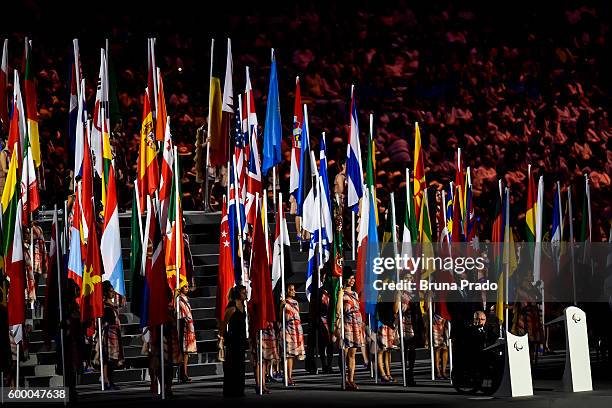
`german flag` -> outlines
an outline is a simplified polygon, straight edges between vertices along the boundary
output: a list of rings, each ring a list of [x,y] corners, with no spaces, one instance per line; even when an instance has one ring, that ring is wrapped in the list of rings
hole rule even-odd
[[[37,99],[35,83],[31,66],[31,42],[26,36],[25,45],[25,88],[26,108],[27,126],[34,162],[36,167],[39,167],[41,163],[41,158],[39,137],[38,124]]]
[[[222,77],[221,64],[219,58],[215,56],[214,47],[215,42],[213,38],[211,49],[211,70],[209,94],[209,120],[208,125],[209,149],[209,166],[220,166],[228,163],[228,142],[229,134],[223,134],[222,127],[222,105],[221,78]],[[219,57],[222,54],[218,53]]]

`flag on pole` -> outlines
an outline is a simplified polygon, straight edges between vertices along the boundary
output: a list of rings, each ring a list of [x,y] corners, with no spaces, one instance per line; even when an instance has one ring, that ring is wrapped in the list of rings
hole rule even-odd
[[[157,107],[157,94],[156,79],[157,69],[155,57],[155,38],[147,38],[147,86],[149,93],[144,95],[146,100],[147,98],[151,111],[152,119],[156,119]]]
[[[421,220],[421,209],[423,205],[423,199],[424,190],[426,187],[426,182],[424,160],[421,142],[421,137],[418,122],[415,122],[414,168],[413,173],[414,179],[413,190],[415,205],[415,215],[417,220]],[[421,230],[418,234],[422,235]]]
[[[281,273],[281,253],[284,253],[285,261],[285,266],[289,266],[286,261],[289,250],[288,248],[281,252],[281,233],[283,246],[290,247],[290,243],[288,230],[286,220],[282,207],[282,205],[276,215],[275,230],[273,249],[272,276],[272,288],[275,293],[280,293]]]
[[[3,214],[2,227],[3,225],[2,253],[4,257],[4,269],[10,281],[10,285],[8,297],[8,323],[13,333],[18,334],[14,341],[18,344],[22,337],[22,331],[25,320],[25,271],[23,247],[21,199],[20,178],[18,174],[18,157],[20,153],[18,149],[13,149],[1,201]],[[16,124],[14,112],[11,130]]]
[[[369,202],[368,228],[367,232],[368,236],[367,241],[367,255],[366,262],[364,296],[363,301],[365,304],[365,313],[375,316],[378,293],[373,286],[374,281],[377,277],[374,271],[375,260],[380,257],[376,215],[377,213],[377,204],[375,201],[375,189],[370,187],[371,192],[368,196]]]
[[[156,141],[164,143],[167,129],[167,112],[161,70],[157,69],[156,73],[158,90],[157,97],[157,106],[155,126],[155,135]]]
[[[423,196],[419,222],[419,242],[421,243],[423,255],[427,258],[433,257],[432,234],[432,228],[430,219],[429,198],[427,195],[428,191],[426,187],[423,192]],[[425,265],[425,267],[420,269],[420,275],[417,280],[426,279],[435,271],[429,265]]]
[[[281,122],[280,108],[278,84],[277,76],[276,59],[274,49],[272,49],[269,86],[267,102],[266,119],[264,131],[263,162],[262,171],[265,176],[273,166],[281,162],[282,129]]]
[[[231,146],[230,141],[230,136],[234,127],[233,117],[235,112],[234,108],[233,89],[233,64],[231,46],[231,41],[228,37],[227,50],[226,69],[225,74],[221,114],[221,134],[223,135],[219,149],[221,154],[218,160],[224,159],[223,164],[224,166],[230,158],[231,154],[230,153]]]
[[[87,117],[85,94],[85,80],[83,79],[78,85],[79,89],[77,107],[75,129],[74,152],[74,162],[73,187],[75,192],[77,188],[77,183],[76,178],[84,176],[83,175],[84,146],[85,144],[84,140],[87,134]]]
[[[145,262],[145,274],[147,282],[148,294],[146,300],[148,303],[146,326],[156,326],[165,323],[168,318],[168,311],[167,307],[169,302],[168,293],[169,290],[166,279],[166,273],[164,261],[163,245],[159,228],[157,215],[150,196],[147,196],[147,231],[144,232],[147,238],[147,242]]]
[[[6,92],[8,83],[8,39],[4,39],[3,48],[2,58],[0,66],[0,129],[3,134],[7,131],[9,124],[8,97]]]
[[[82,218],[80,202],[81,202],[80,194],[80,190],[77,186],[75,193],[75,197],[72,209],[72,222],[70,226],[69,235],[70,239],[69,247],[68,268],[67,277],[75,282],[80,288],[82,287],[83,271],[81,228]]]
[[[365,184],[367,188],[371,190],[372,201],[374,204],[374,212],[376,225],[380,224],[379,223],[377,203],[376,186],[376,160],[375,156],[376,152],[376,149],[374,141],[373,128],[373,115],[370,115],[370,132],[368,140],[368,147],[366,167],[366,173]]]
[[[169,205],[167,215],[167,220],[165,224],[165,254],[166,276],[169,288],[177,288],[177,272],[179,275],[179,286],[187,282],[187,276],[185,260],[185,253],[183,237],[183,215],[181,201],[180,183],[177,184],[174,179],[171,182],[172,190],[169,200]],[[178,168],[178,157],[175,158],[175,168]],[[177,252],[177,245],[178,247],[178,255]]]
[[[582,213],[580,240],[582,242],[591,242],[592,238],[591,227],[592,224],[591,219],[591,211],[590,190],[590,186],[588,177],[585,173],[585,192],[583,200]]]
[[[219,324],[223,324],[225,309],[228,303],[228,297],[229,291],[234,285],[235,280],[228,223],[227,201],[224,195],[223,199],[221,221],[219,249],[219,264],[217,280],[216,305],[216,317]]]
[[[80,79],[80,60],[78,40],[74,38],[73,43],[73,59],[71,63],[70,78],[69,114],[69,122],[68,133],[71,149],[76,155],[77,139],[77,122],[78,118],[80,89],[81,84]],[[79,163],[79,171],[82,160],[82,151],[80,154],[81,161]],[[82,150],[82,141],[80,147]],[[75,175],[81,174],[75,172]]]
[[[87,244],[87,253],[83,275],[83,280],[81,294],[81,321],[85,322],[103,316],[102,270],[100,256],[100,249],[97,235],[95,219],[93,217],[89,226],[89,236]],[[84,201],[90,199],[89,197],[84,197]]]
[[[325,135],[326,134],[322,133],[320,140],[319,176],[318,178],[320,185],[321,196],[320,197],[321,225],[320,231],[321,231],[323,256],[322,263],[320,266],[320,270],[329,259],[334,236],[333,231],[332,208],[327,167]]]
[[[93,114],[93,125],[91,131],[90,146],[93,157],[93,161],[95,172],[102,180],[104,176],[103,163],[103,131],[103,127],[108,130],[110,126],[105,115],[108,104],[107,76],[106,69],[107,66],[105,56],[105,49],[100,49],[100,66],[97,86],[96,97]],[[104,127],[102,122],[105,122]]]
[[[555,193],[553,205],[552,230],[551,239],[551,243],[558,245],[563,240],[562,233],[563,220],[562,211],[561,195],[560,186],[559,182],[557,182],[557,189]]]
[[[19,171],[21,168],[27,135],[26,115],[22,97],[19,75],[16,69],[14,71],[13,95],[12,102],[12,114],[9,128],[8,147],[10,155],[15,148],[17,149],[18,155],[17,159]]]
[[[299,186],[301,157],[301,144],[302,130],[303,116],[299,78],[299,75],[296,79],[296,84],[294,108],[293,125],[291,144],[292,148],[291,153],[289,192],[295,196],[297,195],[297,191]]]
[[[32,66],[32,54],[32,42],[26,36],[25,43],[25,74],[24,81],[26,104],[26,111],[28,134],[30,141],[34,163],[36,167],[39,167],[41,163],[41,157],[39,137],[38,124],[37,97],[36,86]]]
[[[363,170],[359,137],[359,129],[358,125],[356,101],[354,89],[352,85],[351,92],[350,124],[349,127],[349,142],[347,148],[347,155],[346,168],[348,192],[348,199],[347,204],[354,212],[358,212],[358,204],[363,195]]]
[[[170,127],[170,117],[164,118],[165,126],[162,158],[161,165],[161,176],[159,186],[159,197],[161,212],[161,225],[168,230],[168,212],[171,205],[170,198],[171,197],[174,183],[174,149]],[[163,84],[160,77],[160,96],[163,92]],[[165,111],[165,107],[160,108],[160,112]],[[157,124],[162,120],[159,117]]]
[[[363,189],[363,194],[360,207],[359,230],[357,241],[358,245],[357,250],[357,264],[356,283],[355,287],[359,298],[364,300],[360,304],[361,313],[365,315],[365,290],[367,270],[367,254],[369,234],[369,223],[370,211],[369,207],[371,203],[369,189]]]
[[[536,215],[538,210],[537,208],[535,184],[531,170],[531,164],[528,167],[528,181],[527,200],[526,215],[525,214],[526,221],[526,242],[535,242],[536,234]]]
[[[215,57],[214,48],[211,48],[211,70],[209,94],[209,121],[208,126],[209,132],[208,136],[209,140],[209,166],[220,166],[227,163],[227,152],[228,144],[227,139],[230,135],[222,134],[222,108],[221,77],[222,74],[220,61]]]
[[[138,203],[138,195],[137,188],[134,188],[131,215],[130,250],[130,311],[140,318],[142,327],[146,326],[146,322],[148,317],[147,298],[148,300],[148,288],[144,273],[142,246],[141,226],[142,218]]]
[[[146,89],[143,108],[143,116],[141,129],[140,148],[138,160],[138,187],[141,203],[141,208],[145,207],[145,196],[153,194],[158,187],[159,181],[159,174],[157,158],[157,149],[154,130],[153,118],[148,96],[150,90]]]
[[[83,139],[84,142],[82,175],[81,188],[81,193],[79,197],[81,200],[80,205],[81,212],[83,219],[81,226],[83,233],[83,239],[87,242],[89,234],[89,228],[95,216],[94,211],[94,206],[92,200],[94,196],[93,191],[93,166],[90,147],[89,145],[87,132]]]
[[[306,209],[313,205],[315,194],[312,182],[312,168],[316,165],[310,161],[310,136],[308,133],[308,113],[306,109],[306,105],[304,105],[304,113],[302,127],[300,134],[301,141],[300,154],[300,165],[299,178],[296,201],[297,203],[296,215],[302,216],[302,228],[309,232],[313,230],[314,220],[310,217],[306,217],[307,213]]]
[[[103,280],[109,280],[118,294],[125,297],[126,295],[124,279],[120,232],[117,197],[114,169],[111,163],[108,174],[107,199],[104,215],[104,221],[101,240],[102,261],[104,269]]]
[[[417,242],[418,231],[415,214],[414,203],[414,198],[411,192],[411,185],[409,171],[410,170],[406,169],[406,208],[404,218],[402,241],[402,258],[409,259],[412,257],[412,245]]]
[[[32,218],[32,214],[37,210],[40,205],[40,200],[38,190],[38,183],[29,136],[26,136],[24,153],[21,178],[24,188],[22,191],[22,205],[24,213],[23,218],[24,225],[27,225]]]
[[[252,318],[249,323],[255,332],[265,328],[267,324],[276,320],[275,314],[271,279],[266,247],[260,211],[255,211],[256,217],[253,235],[253,250],[251,270],[251,296],[249,305]]]

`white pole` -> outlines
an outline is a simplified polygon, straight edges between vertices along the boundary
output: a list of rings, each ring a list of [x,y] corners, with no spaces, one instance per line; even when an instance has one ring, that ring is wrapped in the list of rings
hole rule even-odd
[[[59,304],[60,336],[61,350],[62,362],[61,360],[62,368],[62,386],[65,386],[66,383],[65,378],[66,374],[65,367],[65,351],[64,340],[63,317],[62,292],[61,285],[61,272],[60,263],[63,261],[60,257],[60,251],[59,249],[60,245],[58,220],[57,211],[57,204],[54,207],[55,228],[56,242],[56,265],[57,273],[58,295]]]
[[[264,371],[263,368],[263,344],[262,346],[263,338],[263,330],[260,330],[259,333],[259,387],[259,391],[261,396],[263,393]]]
[[[568,186],[567,196],[568,198],[568,214],[569,230],[570,238],[569,236],[570,248],[571,266],[572,280],[573,302],[574,306],[577,306],[576,287],[575,269],[574,256],[574,241],[573,218],[573,212],[572,201],[571,186]]]
[[[182,227],[179,232],[179,226],[182,221],[179,217],[179,210],[181,202],[181,198],[179,193],[178,160],[177,147],[173,145],[174,159],[174,172],[175,194],[175,234],[176,234],[175,251],[176,284],[176,290],[180,289],[180,275],[179,258],[182,263],[180,257],[180,243],[182,239]],[[179,300],[180,294],[177,294],[176,301],[176,307],[177,329],[180,329],[179,323],[180,319],[180,313]],[[183,357],[186,358],[187,354]],[[169,116],[168,118],[168,124],[169,122]]]
[[[161,397],[163,401],[165,398],[165,365],[164,346],[163,348],[164,342],[164,324],[161,324],[160,329],[160,355],[161,377]]]
[[[16,387],[17,391],[19,389],[20,369],[20,343],[22,342],[18,342],[16,346],[17,355],[16,360]]]
[[[100,370],[101,388],[103,392],[105,390],[104,375],[103,351],[102,338],[102,329],[101,318],[98,318],[98,334],[99,352]]]
[[[283,202],[282,197],[282,192],[279,192],[278,203],[278,219],[280,223],[279,227],[280,253],[281,281],[281,298],[286,301],[285,287],[284,258],[284,215],[282,205]],[[282,309],[282,330],[283,350],[284,382],[285,386],[288,387],[287,358],[286,319],[285,311],[286,303]]]
[[[507,226],[509,233],[508,232],[507,242],[504,243],[504,246],[508,245],[508,249],[504,248],[504,251],[507,251],[508,257],[506,261],[505,274],[505,296],[506,302],[504,303],[505,321],[505,325],[506,333],[510,332],[509,331],[509,324],[508,320],[509,314],[509,292],[508,287],[509,283],[510,261],[511,256],[510,252],[513,248],[509,248],[510,236],[512,232],[509,225]],[[509,224],[509,208],[510,204],[509,199],[509,188],[507,187],[505,188],[506,198],[506,204],[505,215],[506,223]],[[504,241],[506,241],[505,232],[504,230]]]
[[[400,345],[402,368],[402,372],[403,386],[406,387],[407,385],[406,373],[405,356],[404,335],[403,312],[401,302],[401,294],[400,296],[400,306],[398,311],[399,315],[398,317],[399,323]],[[392,233],[392,240],[394,255],[397,260],[398,253],[397,246],[398,238],[397,240],[396,227],[397,225],[396,220],[396,216],[394,194],[392,191],[390,194],[391,205],[392,225],[393,230]],[[400,278],[399,269],[396,267],[396,280],[399,284]]]
[[[351,225],[352,243],[351,247],[352,251],[352,258],[354,262],[356,259],[356,250],[355,246],[356,244],[355,223],[355,213],[352,209],[350,210],[351,214]]]
[[[272,167],[273,173],[273,180],[272,182],[273,186],[273,205],[275,208],[276,204],[276,167],[277,167],[276,165]]]
[[[269,241],[269,226],[268,222],[267,201],[267,194],[263,194],[262,220],[264,221],[264,235],[265,239],[266,251],[268,263],[269,263],[271,258],[269,252],[270,248]]]
[[[212,84],[213,66],[214,44],[215,41],[213,37],[211,40],[211,53],[209,81],[209,107],[208,124],[206,148],[206,155],[205,178],[204,201],[204,205],[205,211],[210,212],[209,197],[209,189],[208,170],[210,162],[210,139],[212,111],[211,97],[212,93]]]

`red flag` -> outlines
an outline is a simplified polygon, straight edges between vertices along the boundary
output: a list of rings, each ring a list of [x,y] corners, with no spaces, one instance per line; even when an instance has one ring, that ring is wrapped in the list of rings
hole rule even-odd
[[[164,254],[161,236],[158,226],[158,221],[154,210],[148,204],[148,229],[146,253],[145,273],[149,289],[148,320],[148,326],[154,326],[165,323],[168,319],[168,315],[169,289],[166,278],[166,273],[164,261]]]
[[[145,196],[153,194],[158,187],[159,183],[159,173],[157,157],[157,147],[155,137],[155,130],[153,120],[153,116],[148,96],[151,91],[149,88],[145,93],[143,108],[143,116],[141,130],[140,148],[138,160],[138,183],[139,193],[141,197],[141,209],[145,204]]]
[[[253,236],[253,250],[251,270],[251,282],[252,292],[249,306],[252,318],[250,322],[254,330],[257,331],[266,328],[267,324],[276,320],[275,313],[270,272],[264,234],[260,215],[260,211],[256,211],[256,217]]]
[[[84,221],[83,225],[84,237],[87,241],[88,238],[88,228],[94,220],[94,212],[92,199],[93,197],[93,168],[90,148],[87,135],[85,135],[84,140],[83,163],[80,200],[81,198],[81,210]]]
[[[229,290],[234,286],[234,277],[232,253],[231,246],[228,223],[227,206],[226,198],[224,196],[223,201],[219,248],[219,266],[217,283],[216,304],[216,315],[218,322],[222,322],[224,318],[225,309],[228,303],[228,296]]]
[[[81,294],[81,320],[83,322],[103,316],[102,272],[100,250],[95,221],[93,216],[89,225],[86,260],[83,275],[83,280]]]

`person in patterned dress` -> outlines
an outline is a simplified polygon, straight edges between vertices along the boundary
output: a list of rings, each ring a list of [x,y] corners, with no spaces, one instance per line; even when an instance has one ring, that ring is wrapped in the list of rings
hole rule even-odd
[[[104,365],[103,369],[104,375],[105,389],[117,389],[112,380],[114,369],[124,366],[124,358],[121,331],[121,325],[119,317],[118,307],[114,303],[116,293],[111,283],[107,280],[102,283],[104,302],[104,314],[102,320],[102,354]],[[95,347],[96,352],[94,360],[95,364],[100,364],[99,347]]]
[[[346,381],[347,390],[355,390],[360,389],[354,381],[356,352],[365,344],[363,319],[360,310],[360,305],[357,292],[352,289],[355,284],[355,276],[350,268],[346,271],[345,282],[345,286],[339,290],[338,298],[344,300],[337,303],[337,316],[340,317],[342,312],[344,317],[344,347],[346,351],[346,358],[348,369]]]
[[[391,351],[397,348],[395,344],[396,336],[396,316],[398,315],[400,298],[398,291],[396,299],[385,299],[381,296],[376,306],[376,312],[378,324],[377,343],[378,343],[377,358],[378,367],[381,374],[381,382],[385,383],[396,382],[392,376],[390,367],[391,363]]]
[[[197,343],[191,308],[188,297],[189,287],[187,282],[183,282],[179,290],[178,300],[179,314],[179,343],[181,347],[182,356],[183,360],[182,371],[180,374],[180,380],[183,384],[192,382],[188,375],[188,366],[189,354],[197,354]]]
[[[295,358],[302,360],[305,358],[304,338],[300,316],[299,303],[295,298],[296,292],[294,284],[290,284],[287,288],[287,299],[281,302],[281,313],[284,307],[285,321],[285,343],[287,359],[287,376],[289,385],[296,385],[292,378],[293,368],[293,363]]]

